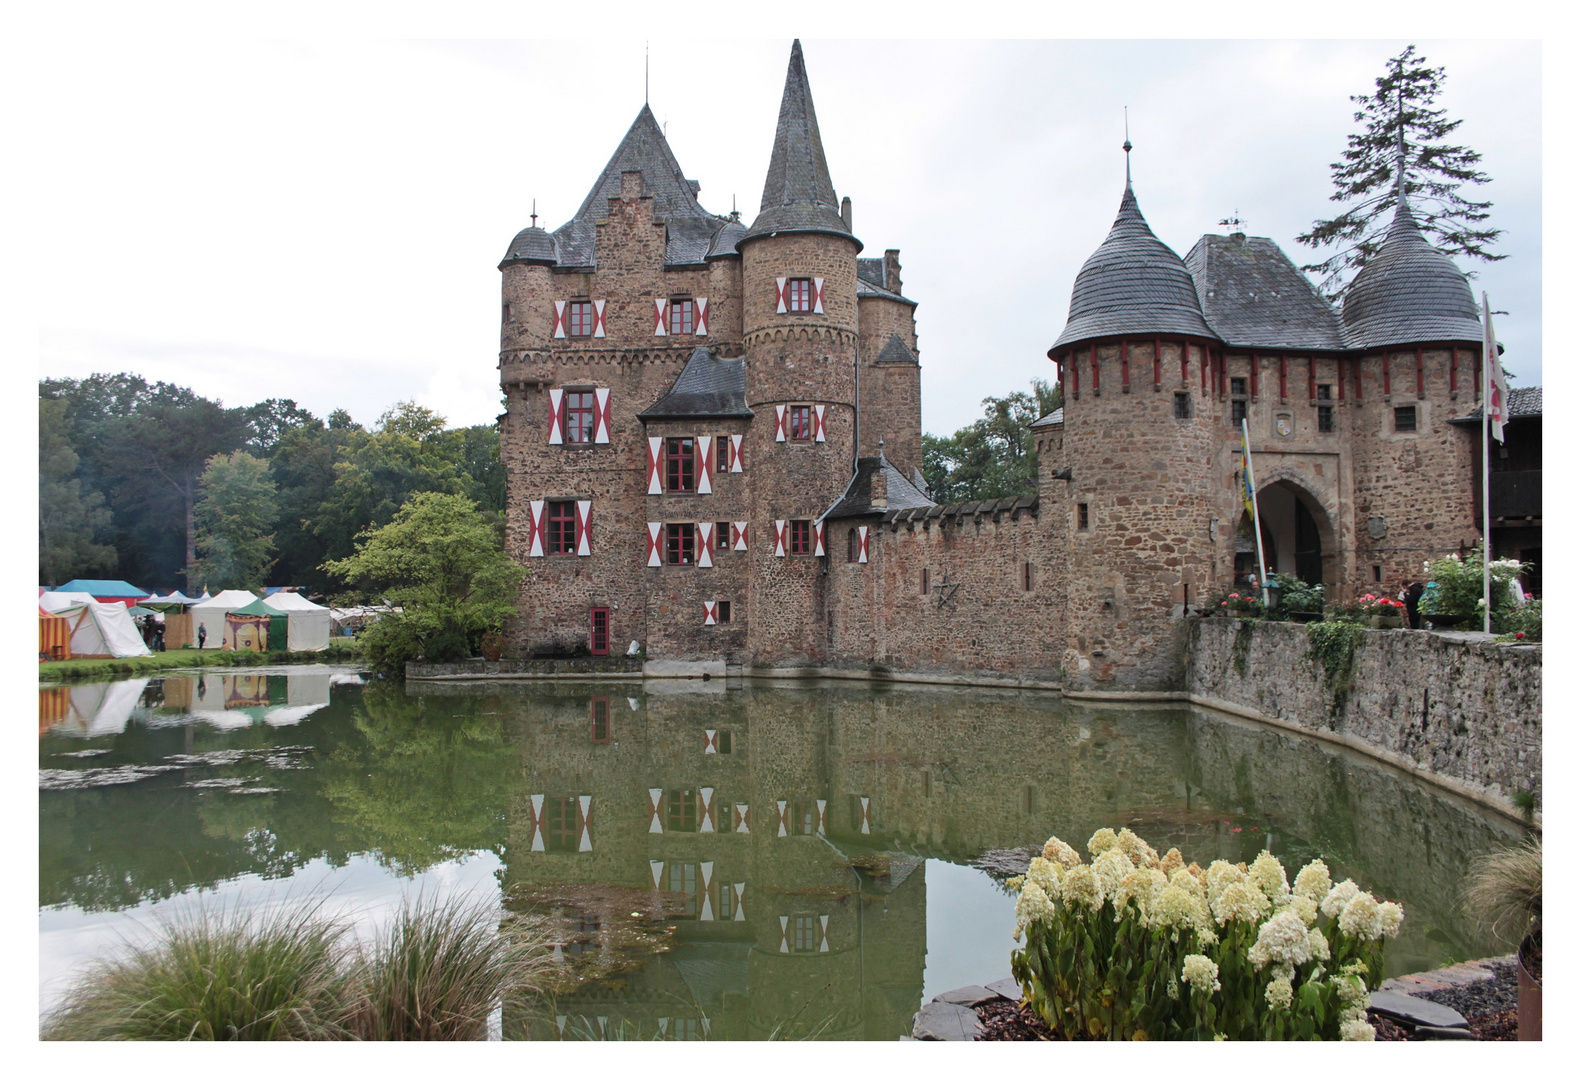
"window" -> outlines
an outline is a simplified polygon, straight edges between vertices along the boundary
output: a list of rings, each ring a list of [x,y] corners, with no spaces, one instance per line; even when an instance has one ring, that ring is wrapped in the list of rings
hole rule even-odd
[[[815,952],[817,947],[816,936],[817,917],[813,915],[806,915],[798,914],[793,917],[794,933],[792,944],[792,952]]]
[[[666,793],[665,810],[666,819],[664,825],[665,831],[684,832],[696,832],[698,827],[698,800],[692,789],[671,789]]]
[[[1085,503],[1077,503],[1077,526],[1079,530],[1085,530],[1089,528],[1089,504]]]
[[[930,570],[924,567],[921,571],[920,594],[925,596],[930,594]]]
[[[695,327],[695,308],[694,301],[690,298],[678,298],[670,300],[668,305],[669,333],[673,335],[694,333]]]
[[[1317,428],[1320,433],[1332,433],[1334,429],[1334,412],[1333,405],[1328,403],[1332,401],[1332,384],[1319,384],[1317,388]]]
[[[1032,591],[1033,585],[1033,570],[1032,563],[1028,561],[1024,563],[1022,573],[1022,585],[1023,591]]]
[[[786,302],[787,310],[792,313],[810,313],[813,309],[813,283],[811,278],[792,278],[787,281],[786,290]]]
[[[723,600],[717,603],[716,623],[721,625],[728,624],[731,620],[731,601]]]
[[[595,394],[591,391],[568,391],[564,396],[564,442],[569,443],[589,443],[593,441],[594,435],[596,412]]]
[[[502,321],[509,322],[511,317],[511,306],[509,302],[504,302],[502,309]]]
[[[1382,582],[1382,566],[1375,564],[1372,566],[1373,582]]]
[[[729,550],[730,522],[714,522],[714,542],[715,550],[719,552],[725,552]]]
[[[721,476],[729,472],[730,462],[730,436],[726,434],[715,435],[716,460],[715,471]]]
[[[860,556],[860,530],[857,528],[853,528],[849,531],[848,538],[848,562],[853,563],[858,563]]]
[[[720,882],[717,887],[718,891],[718,901],[717,906],[718,918],[722,921],[729,921],[734,918],[735,910],[735,897],[734,890],[728,882]],[[721,831],[729,831],[735,826],[732,820],[727,826],[726,822],[730,820],[731,808],[727,805],[721,808]]]
[[[609,655],[609,633],[610,609],[602,607],[591,608],[590,617],[589,650],[592,655],[599,656]]]
[[[695,472],[696,466],[694,441],[691,437],[666,438],[664,450],[665,462],[665,488],[668,493],[689,493],[695,491]]]
[[[697,863],[686,863],[672,862],[666,867],[668,892],[672,894],[672,898],[680,899],[683,906],[676,916],[695,918],[698,912],[697,895],[698,867]]]
[[[789,830],[792,835],[812,836],[817,833],[818,813],[816,802],[810,799],[799,799],[791,802],[788,808],[788,820]]]
[[[789,555],[808,555],[812,553],[812,524],[810,520],[793,520],[789,522]]]
[[[1417,411],[1416,406],[1404,406],[1394,408],[1394,431],[1399,432],[1417,432]]]
[[[730,754],[732,751],[732,733],[727,730],[720,730],[717,733],[716,745],[717,743],[717,752],[721,754]]]
[[[790,441],[807,441],[811,439],[812,435],[811,413],[813,408],[809,405],[791,405],[788,409],[788,432],[787,436]]]
[[[577,850],[578,832],[578,809],[576,796],[563,797],[550,797],[545,800],[544,815],[545,846],[548,851],[572,852]]]
[[[606,743],[610,741],[610,703],[608,698],[600,697],[591,699],[589,708],[590,718],[591,741],[595,743]]]
[[[576,551],[576,507],[574,501],[553,501],[548,503],[546,512],[547,532],[547,555],[574,555]]]
[[[1175,392],[1174,397],[1173,416],[1177,419],[1189,419],[1191,415],[1191,398],[1189,393],[1181,392]]]
[[[692,565],[695,561],[695,529],[693,523],[671,523],[666,525],[665,561],[667,565],[677,566]]]
[[[567,334],[571,337],[588,337],[592,335],[594,322],[593,317],[593,306],[592,301],[572,301],[567,304],[566,313]]]
[[[1232,377],[1230,380],[1231,392],[1230,422],[1238,428],[1247,417],[1247,379],[1243,377]]]

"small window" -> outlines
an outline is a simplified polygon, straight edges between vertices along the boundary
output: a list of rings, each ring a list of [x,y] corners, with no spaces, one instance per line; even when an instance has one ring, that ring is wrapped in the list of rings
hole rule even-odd
[[[806,915],[798,914],[793,917],[794,931],[791,947],[793,952],[803,953],[816,951],[817,945],[816,937],[817,917],[811,914]]]
[[[664,830],[671,832],[696,832],[698,827],[698,797],[692,789],[671,789],[666,793]],[[671,864],[677,868],[684,864]]]
[[[695,528],[693,524],[689,523],[671,523],[666,525],[665,564],[675,566],[692,565],[695,561]]]
[[[1175,392],[1174,397],[1173,416],[1177,419],[1189,419],[1191,415],[1191,398],[1189,393],[1181,392]]]
[[[509,302],[504,302],[502,309],[502,321],[509,322],[511,318],[511,306]]]
[[[604,656],[609,654],[609,623],[610,609],[602,607],[591,608],[590,621],[589,652],[595,656]]]
[[[588,337],[592,335],[594,322],[593,315],[593,304],[589,301],[572,301],[567,304],[566,313],[567,334],[571,337]]]
[[[787,436],[790,441],[809,441],[812,436],[811,413],[813,408],[809,405],[791,405],[788,409],[788,432]]]
[[[1372,573],[1374,582],[1382,582],[1382,565],[1372,565]]]
[[[920,594],[926,596],[930,594],[930,572],[928,568],[921,569]]]
[[[563,417],[564,439],[565,443],[589,443],[593,441],[596,412],[595,394],[591,391],[575,391],[564,394],[564,413]]]
[[[855,563],[859,562],[860,552],[860,530],[857,528],[852,528],[848,534],[848,562]]]
[[[715,435],[715,448],[716,458],[715,469],[718,474],[722,475],[729,472],[730,460],[730,436],[726,434]]]
[[[670,300],[668,306],[669,334],[673,335],[692,334],[695,330],[695,308],[694,301],[690,298],[677,298]]]
[[[690,493],[695,491],[695,442],[690,436],[665,439],[665,486],[668,493]]]
[[[1085,503],[1077,503],[1077,526],[1079,530],[1087,530],[1089,527],[1089,504]]]
[[[791,802],[788,811],[789,832],[793,835],[813,836],[817,833],[818,814],[816,802],[810,799],[799,799]]]
[[[698,867],[696,863],[670,862],[667,867],[667,891],[672,894],[672,898],[680,900],[682,906],[679,911],[673,913],[676,917],[693,918],[697,917]]]
[[[1231,394],[1230,422],[1238,428],[1247,417],[1247,379],[1243,377],[1232,377],[1230,380]]]
[[[591,698],[590,705],[590,721],[591,741],[596,744],[608,743],[610,739],[610,700],[605,697]]]
[[[1334,409],[1332,403],[1332,384],[1319,384],[1317,388],[1317,425],[1319,433],[1332,433],[1334,429]]]
[[[717,552],[725,552],[729,551],[730,527],[730,522],[714,522],[714,547]]]
[[[719,921],[730,921],[734,919],[735,911],[735,893],[730,883],[720,881],[717,885],[718,895],[717,909]],[[721,816],[720,832],[734,831],[735,823],[732,817],[732,808],[727,805],[721,808]]]
[[[732,733],[728,730],[721,730],[717,732],[717,752],[720,754],[728,754],[732,753]]]
[[[574,555],[576,551],[576,507],[574,501],[552,501],[547,504],[546,518],[547,526],[547,553],[552,556],[557,555]]]
[[[813,550],[812,541],[812,521],[803,519],[789,521],[789,555],[811,555]]]
[[[563,797],[550,796],[545,800],[544,817],[545,848],[552,852],[576,852],[579,835],[578,799],[574,796]]]
[[[787,281],[786,290],[786,306],[788,311],[792,313],[810,313],[813,309],[813,281],[809,278],[792,278]]]
[[[1032,592],[1033,584],[1033,570],[1032,563],[1029,561],[1023,564],[1022,573],[1022,585],[1023,591]]]
[[[730,623],[731,619],[731,601],[725,600],[717,602],[717,607],[716,622],[721,625]]]
[[[1403,406],[1394,408],[1394,431],[1399,432],[1417,432],[1417,411],[1416,406]]]

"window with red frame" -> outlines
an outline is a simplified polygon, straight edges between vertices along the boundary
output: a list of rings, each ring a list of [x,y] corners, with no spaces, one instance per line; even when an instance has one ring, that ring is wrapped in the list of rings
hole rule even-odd
[[[564,442],[569,443],[591,443],[594,435],[596,412],[596,401],[594,391],[575,391],[564,394]]]
[[[676,493],[689,493],[695,491],[695,473],[696,465],[694,440],[689,437],[665,439],[665,487],[667,492]]]
[[[588,337],[592,335],[593,329],[593,304],[589,301],[572,301],[567,304],[566,317],[567,334],[571,337]]]
[[[808,555],[812,553],[812,522],[808,520],[791,520],[789,524],[789,555]]]
[[[546,543],[548,555],[574,555],[576,551],[576,504],[572,501],[554,501],[547,504],[546,524],[547,536]]]
[[[573,796],[557,797],[551,796],[544,801],[544,817],[545,846],[549,851],[576,852],[579,830],[577,797]]]
[[[809,441],[812,436],[812,424],[811,419],[812,407],[808,405],[791,405],[788,409],[788,438],[792,441]]]
[[[730,435],[715,435],[716,473],[722,476],[728,473],[730,464],[729,456],[730,450]]]
[[[809,278],[792,278],[787,281],[786,290],[786,303],[788,311],[794,313],[807,313],[813,311],[813,281]]]
[[[730,528],[730,522],[714,522],[714,541],[715,549],[720,552],[725,552],[729,550]]]
[[[666,525],[665,564],[674,566],[695,564],[695,529],[693,523],[673,523]]]
[[[691,298],[677,298],[670,301],[668,306],[669,330],[670,335],[691,334],[695,332],[695,304]]]
[[[848,535],[849,539],[848,548],[848,562],[855,563],[859,561],[860,555],[860,533],[858,528],[852,528]]]
[[[610,701],[608,697],[591,698],[590,705],[590,725],[592,742],[602,744],[610,741]]]

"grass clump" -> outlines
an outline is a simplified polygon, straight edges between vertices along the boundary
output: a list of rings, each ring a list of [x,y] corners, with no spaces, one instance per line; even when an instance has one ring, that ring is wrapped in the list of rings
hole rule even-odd
[[[1542,912],[1542,842],[1540,836],[1530,837],[1519,845],[1482,856],[1474,864],[1467,878],[1464,897],[1467,908],[1501,940],[1518,942],[1529,933],[1540,932]]]

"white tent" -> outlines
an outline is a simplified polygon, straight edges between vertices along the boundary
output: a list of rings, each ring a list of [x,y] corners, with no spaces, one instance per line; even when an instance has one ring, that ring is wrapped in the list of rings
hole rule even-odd
[[[56,613],[67,619],[71,627],[71,653],[74,658],[93,658],[147,656],[151,654],[127,607],[118,603],[103,604],[91,601],[79,606],[60,609]]]
[[[229,612],[256,602],[258,597],[247,590],[225,590],[208,600],[189,609],[192,620],[192,637],[190,643],[195,648],[198,644],[197,636],[200,625],[206,628],[205,648],[234,649],[234,643],[228,639],[225,616]]]
[[[39,606],[52,613],[58,613],[67,608],[81,606],[87,604],[96,603],[90,594],[79,592],[70,592],[49,591],[39,594]]]
[[[132,712],[137,707],[149,680],[145,678],[106,683],[74,685],[70,691],[70,710],[67,717],[51,729],[54,733],[82,737],[93,737],[118,734],[125,730]]]
[[[331,629],[331,613],[329,608],[318,605],[294,592],[278,592],[263,599],[264,605],[288,615],[287,632],[287,647],[294,651],[318,651],[328,646]]]

